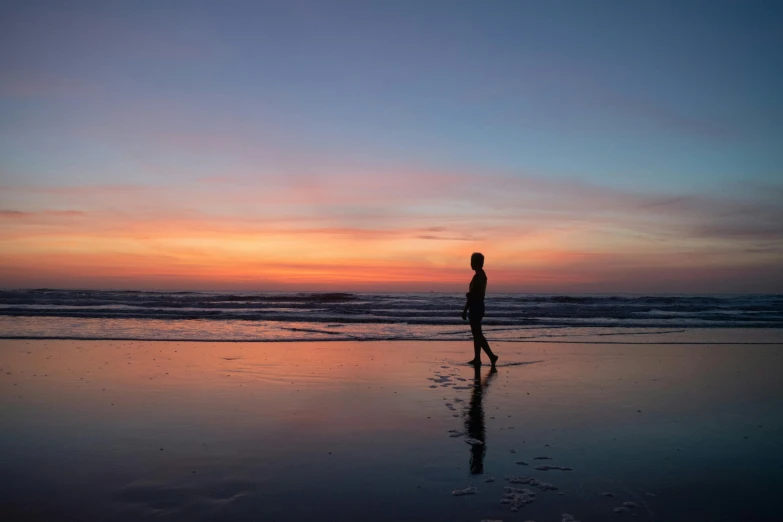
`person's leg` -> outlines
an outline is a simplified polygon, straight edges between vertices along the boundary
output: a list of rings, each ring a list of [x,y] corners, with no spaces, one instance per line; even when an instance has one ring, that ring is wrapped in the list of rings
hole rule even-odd
[[[475,363],[480,364],[480,357],[482,346],[482,341],[483,336],[481,330],[481,325],[480,320],[476,321],[475,319],[471,318],[470,324],[473,337],[474,349],[474,359],[469,363]]]
[[[494,366],[499,357],[493,353],[485,337],[482,346],[484,350],[487,354],[489,358],[492,365]]]
[[[480,339],[479,347],[482,348],[489,358],[492,365],[494,365],[498,358],[492,351],[486,338],[483,333],[480,320],[479,319],[475,330],[473,330],[473,324],[471,324],[472,329],[474,337],[474,339]],[[477,348],[477,353],[479,350]]]

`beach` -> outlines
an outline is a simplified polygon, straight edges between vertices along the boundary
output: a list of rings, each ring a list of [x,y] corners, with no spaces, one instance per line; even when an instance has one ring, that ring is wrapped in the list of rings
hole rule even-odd
[[[1,4],[0,158],[0,522],[783,522],[783,174],[783,2],[557,2],[153,1],[69,2],[44,0]]]
[[[53,340],[0,340],[0,514],[6,520],[455,520],[576,520],[774,520],[781,515],[775,497],[783,482],[783,395],[783,342],[773,334],[757,344],[493,342],[493,349],[502,357],[495,372],[487,364],[477,370],[463,363],[471,357],[470,342],[375,341],[297,342],[280,343]],[[726,339],[742,337],[729,330]]]

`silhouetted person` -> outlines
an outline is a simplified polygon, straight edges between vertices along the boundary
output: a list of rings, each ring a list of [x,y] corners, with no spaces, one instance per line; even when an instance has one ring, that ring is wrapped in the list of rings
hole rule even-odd
[[[497,374],[497,369],[493,367],[489,370],[483,383],[481,382],[480,367],[476,364],[474,371],[474,381],[473,388],[465,419],[465,429],[468,436],[483,442],[483,444],[472,445],[470,450],[471,454],[470,459],[470,473],[474,475],[483,474],[483,462],[486,451],[485,429],[483,405],[483,393],[488,388],[491,378]]]
[[[462,315],[463,320],[469,318],[474,345],[474,358],[467,364],[481,365],[481,361],[480,356],[482,347],[488,356],[493,367],[499,358],[492,351],[482,331],[481,322],[485,313],[484,300],[487,283],[487,277],[483,269],[484,257],[482,253],[473,253],[471,257],[471,267],[475,272],[469,286],[469,291],[466,295],[467,300]]]

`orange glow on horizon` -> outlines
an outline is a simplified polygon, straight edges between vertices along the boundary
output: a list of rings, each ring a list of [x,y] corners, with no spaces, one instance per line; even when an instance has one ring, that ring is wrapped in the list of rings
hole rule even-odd
[[[193,290],[205,289],[367,291],[464,291],[471,274],[468,261],[472,252],[484,252],[490,283],[488,292],[553,292],[716,291],[720,288],[762,292],[770,290],[758,273],[774,281],[777,253],[774,249],[748,253],[745,244],[718,237],[695,238],[667,231],[665,215],[634,215],[635,222],[597,213],[588,221],[572,210],[555,213],[548,209],[529,215],[526,207],[519,216],[497,212],[462,213],[447,205],[426,211],[402,203],[400,193],[392,193],[386,206],[361,207],[354,196],[295,209],[264,203],[249,208],[253,196],[222,192],[210,201],[212,214],[177,206],[184,194],[129,187],[83,188],[10,192],[20,198],[87,198],[76,208],[52,204],[39,211],[5,210],[0,213],[0,287],[107,288]],[[317,189],[299,190],[302,200],[317,199]],[[214,210],[232,202],[240,206],[233,213]],[[746,286],[755,280],[756,288]]]

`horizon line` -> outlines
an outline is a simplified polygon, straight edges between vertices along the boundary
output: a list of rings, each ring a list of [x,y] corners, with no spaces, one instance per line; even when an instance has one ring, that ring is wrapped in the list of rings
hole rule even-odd
[[[72,292],[81,291],[143,293],[147,292],[168,293],[206,293],[210,292],[223,293],[247,293],[312,294],[316,295],[333,294],[429,294],[433,293],[446,294],[463,293],[458,290],[451,291],[435,290],[406,291],[402,290],[352,290],[348,291],[332,290],[249,290],[214,289],[182,290],[154,288],[141,289],[119,288],[102,288],[74,287],[70,288],[36,287],[1,287],[0,291],[68,291]],[[584,295],[607,296],[747,296],[783,296],[780,292],[763,293],[743,292],[577,292],[551,291],[553,292],[517,291],[503,292],[487,291],[487,295],[560,295],[565,296]]]

